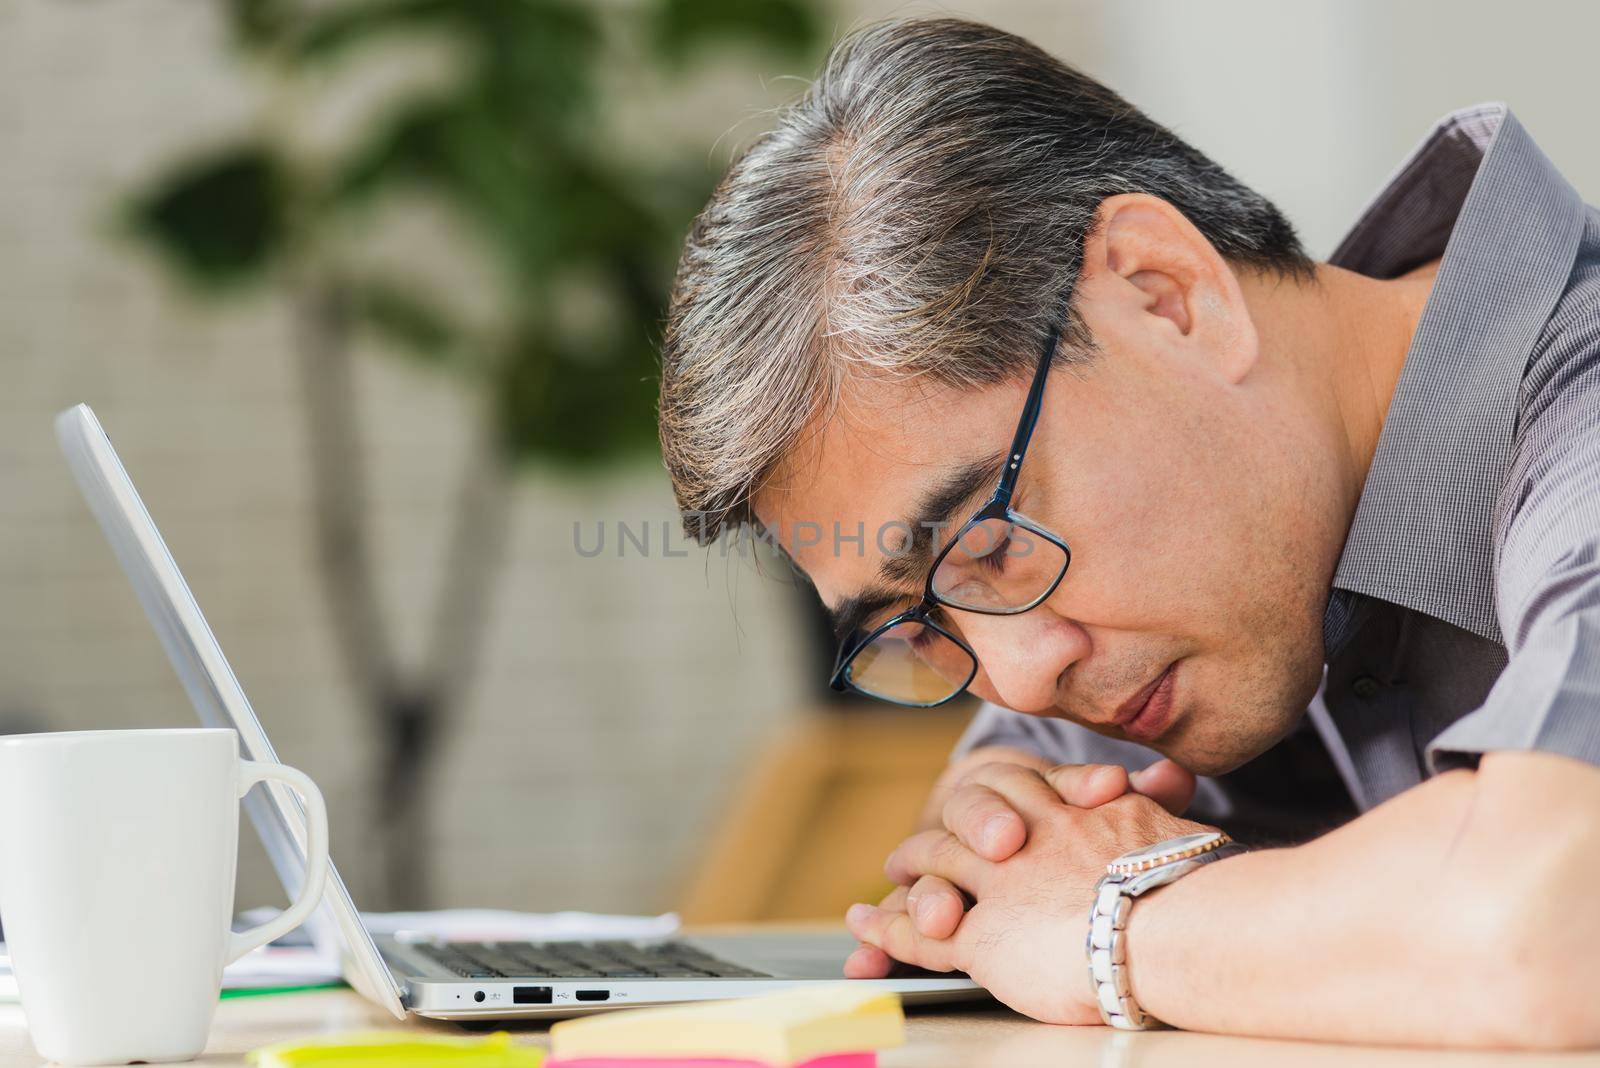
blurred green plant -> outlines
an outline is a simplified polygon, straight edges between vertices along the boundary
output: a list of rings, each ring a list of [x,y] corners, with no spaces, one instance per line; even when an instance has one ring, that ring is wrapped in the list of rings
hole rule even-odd
[[[129,200],[130,226],[177,275],[206,297],[261,290],[281,292],[294,308],[311,443],[320,565],[337,640],[383,757],[376,781],[384,902],[390,908],[430,904],[421,832],[431,753],[473,670],[505,535],[509,481],[520,462],[535,457],[593,461],[653,443],[657,334],[678,240],[711,186],[703,144],[687,145],[676,159],[640,163],[599,143],[607,64],[644,63],[665,74],[681,74],[720,46],[754,47],[798,59],[819,44],[819,20],[809,0],[641,0],[600,4],[568,0],[227,0],[224,8],[240,58],[268,80],[266,130],[178,161]],[[362,337],[446,371],[473,392],[481,413],[480,439],[462,469],[426,649],[419,663],[401,663],[381,607],[372,555],[351,361]],[[426,199],[464,227],[482,273],[507,298],[489,323],[474,317],[405,263],[365,264],[356,256],[375,205],[395,193]],[[448,83],[406,93],[348,146],[311,152],[296,136],[296,117],[325,93],[332,74],[395,40],[420,40],[459,57]],[[592,289],[605,312],[573,327],[560,282],[577,277]]]

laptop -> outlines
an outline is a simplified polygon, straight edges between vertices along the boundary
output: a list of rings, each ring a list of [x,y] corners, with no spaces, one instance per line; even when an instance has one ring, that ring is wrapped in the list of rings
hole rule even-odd
[[[843,932],[746,934],[626,941],[564,942],[446,942],[386,935],[376,938],[367,930],[335,866],[330,865],[323,903],[308,927],[315,945],[337,947],[345,979],[361,994],[401,1019],[410,1014],[452,1020],[572,1016],[624,1007],[744,996],[841,979],[843,961],[855,945]],[[81,492],[116,554],[200,718],[206,726],[235,728],[245,757],[258,761],[278,761],[273,747],[183,577],[93,411],[83,404],[58,414],[55,430]],[[302,883],[306,823],[299,799],[283,785],[269,782],[249,792],[245,807],[290,898]],[[910,972],[889,979],[857,982],[900,993],[908,1003],[977,1000],[988,995],[966,976]]]

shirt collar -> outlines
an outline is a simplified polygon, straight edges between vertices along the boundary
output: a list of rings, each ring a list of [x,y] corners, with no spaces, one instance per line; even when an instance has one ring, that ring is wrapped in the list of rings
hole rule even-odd
[[[1583,223],[1583,202],[1504,105],[1488,104],[1457,111],[1440,121],[1381,191],[1329,260],[1332,264],[1378,278],[1395,277],[1442,254],[1442,263],[1405,360],[1338,566],[1324,629],[1329,657],[1355,631],[1364,613],[1352,594],[1376,598],[1431,615],[1491,640],[1501,640],[1493,595],[1493,527],[1496,502],[1510,461],[1520,383],[1531,351],[1571,272]]]

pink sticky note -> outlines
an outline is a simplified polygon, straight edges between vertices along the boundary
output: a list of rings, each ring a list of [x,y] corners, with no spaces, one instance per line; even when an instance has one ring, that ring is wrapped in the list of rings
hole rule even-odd
[[[581,1057],[568,1059],[547,1059],[543,1068],[773,1068],[771,1064],[746,1059],[621,1057],[612,1058]],[[793,1068],[877,1068],[876,1052],[859,1052],[828,1055],[811,1059],[793,1066]]]

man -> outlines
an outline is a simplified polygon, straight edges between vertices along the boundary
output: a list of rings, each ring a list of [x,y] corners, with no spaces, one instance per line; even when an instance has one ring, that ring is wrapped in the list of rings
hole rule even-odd
[[[987,701],[937,802],[938,826],[907,840],[887,862],[897,892],[846,917],[861,943],[847,974],[881,976],[893,961],[969,972],[1010,1005],[1043,1021],[1177,1027],[1308,1038],[1493,1046],[1600,1044],[1600,629],[1600,223],[1503,107],[1474,108],[1446,119],[1390,182],[1328,263],[1311,263],[1274,207],[1112,93],[1013,36],[962,21],[890,22],[839,44],[817,83],[731,169],[687,239],[664,348],[660,433],[689,530],[705,539],[748,520],[775,536],[837,616],[844,641],[836,685],[923,707],[969,690]],[[1226,810],[1228,777],[1254,769],[1288,796],[1313,749],[1361,814],[1302,844],[1241,852],[1181,813],[1202,774],[1213,811]],[[1114,857],[1154,848],[1096,889]]]

